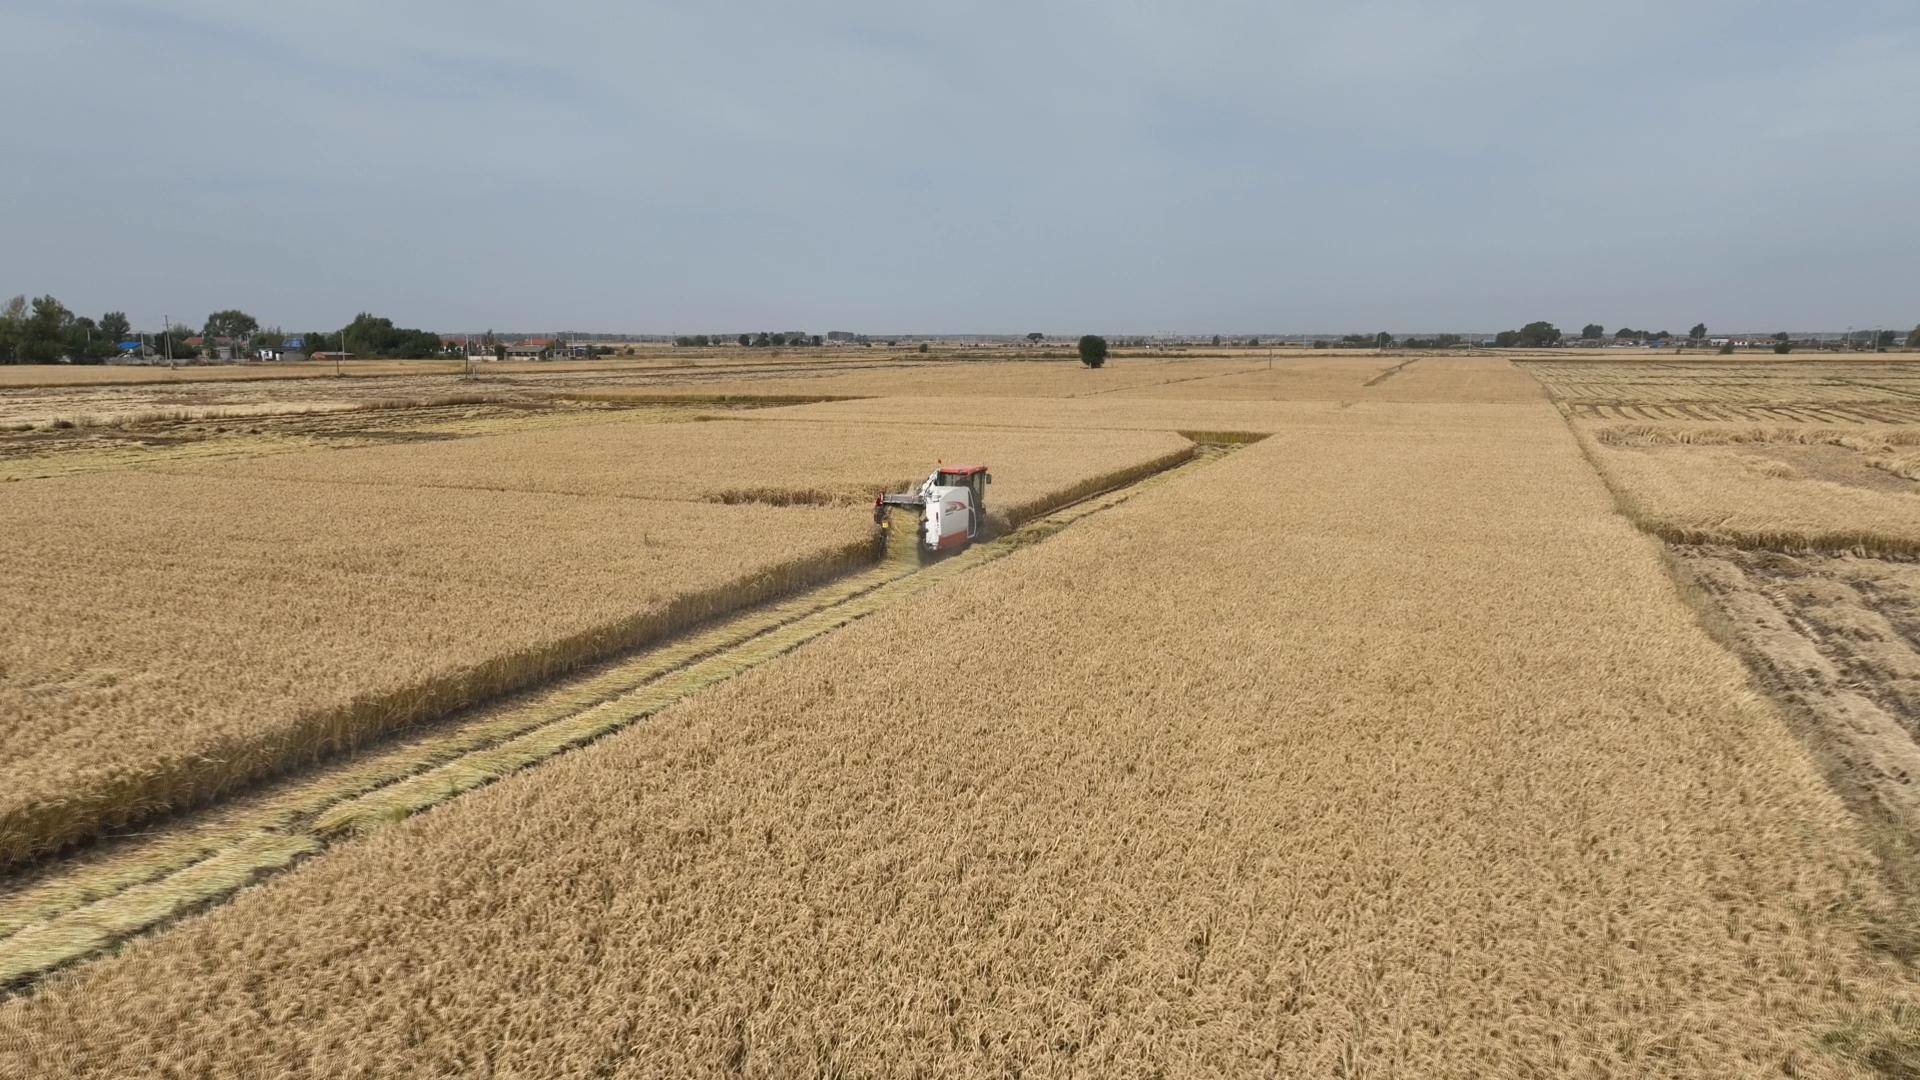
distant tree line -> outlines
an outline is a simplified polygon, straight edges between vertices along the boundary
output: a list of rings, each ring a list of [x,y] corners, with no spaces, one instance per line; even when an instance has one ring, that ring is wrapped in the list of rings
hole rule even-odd
[[[427,358],[440,353],[442,344],[439,334],[418,329],[396,327],[391,320],[362,312],[341,332],[338,350],[357,357],[402,358]],[[309,342],[309,350],[316,348]]]
[[[1494,341],[1495,347],[1550,347],[1558,344],[1562,338],[1562,332],[1547,321],[1534,321],[1517,330],[1505,330],[1496,334]]]
[[[770,347],[820,347],[826,343],[822,335],[810,335],[803,331],[768,332],[762,331],[757,333],[741,333],[731,339],[723,335],[688,335],[676,336],[673,340],[676,347],[708,347],[735,344],[741,347],[765,348]],[[845,335],[844,339],[836,336],[835,340],[852,340],[855,335]],[[864,343],[866,339],[862,337],[859,342]]]
[[[128,351],[159,359],[190,360],[204,353],[242,358],[257,351],[282,348],[290,336],[276,328],[262,328],[256,317],[235,308],[212,312],[199,330],[177,322],[136,338],[125,312],[109,311],[97,320],[74,313],[51,295],[31,299],[19,295],[0,305],[0,363],[99,363]],[[440,336],[424,330],[396,327],[390,320],[362,312],[341,332],[313,331],[301,336],[306,351],[345,351],[358,356],[393,358],[426,358],[442,352]]]
[[[30,300],[22,294],[0,304],[0,363],[49,363],[63,360],[80,363],[99,363],[117,354],[119,342],[132,332],[124,312],[107,312],[98,320],[75,314],[50,294]]]

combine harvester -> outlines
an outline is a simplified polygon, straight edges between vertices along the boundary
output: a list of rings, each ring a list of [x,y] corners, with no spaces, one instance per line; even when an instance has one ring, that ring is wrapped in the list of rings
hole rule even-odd
[[[890,511],[896,508],[916,510],[919,520],[917,550],[924,560],[944,552],[962,549],[981,536],[986,526],[985,487],[992,482],[986,465],[948,466],[940,465],[915,492],[894,494],[882,493],[875,500],[875,522],[880,527],[882,544],[888,542],[891,530]]]

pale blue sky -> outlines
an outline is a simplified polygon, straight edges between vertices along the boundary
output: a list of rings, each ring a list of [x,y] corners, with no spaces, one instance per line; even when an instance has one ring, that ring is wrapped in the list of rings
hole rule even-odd
[[[1565,325],[1829,329],[1920,322],[1920,11],[1912,0],[1358,3],[589,3],[6,0],[0,7],[0,99],[12,105],[0,166],[0,294],[51,292],[87,314],[122,307],[141,325],[234,305],[291,329],[339,325],[363,309],[429,328],[559,328],[685,332],[730,328],[962,331],[1279,332],[1501,328],[1544,317]]]

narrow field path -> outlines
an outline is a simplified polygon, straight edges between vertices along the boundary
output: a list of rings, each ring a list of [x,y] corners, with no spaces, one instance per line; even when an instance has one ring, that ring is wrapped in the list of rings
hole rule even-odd
[[[1317,416],[1017,553],[947,580],[610,737],[319,857],[215,911],[0,1004],[0,1074],[111,1076],[164,1066],[207,1075],[315,1075],[369,1064],[415,1074],[678,1075],[1859,1076],[1894,1050],[1917,998],[1889,903],[1853,820],[1733,657],[1707,637],[1668,579],[1657,544],[1621,517],[1554,408],[1361,404]]]

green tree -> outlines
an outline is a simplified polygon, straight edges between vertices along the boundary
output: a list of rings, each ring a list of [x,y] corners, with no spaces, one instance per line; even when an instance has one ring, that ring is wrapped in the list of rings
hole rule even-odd
[[[1772,335],[1772,339],[1777,342],[1783,343],[1791,341],[1790,335],[1783,330]]]
[[[1211,345],[1217,347],[1221,345],[1222,339],[1220,335],[1216,334],[1211,338]]]
[[[1504,348],[1518,345],[1521,339],[1521,331],[1507,330],[1496,333],[1494,341],[1495,346]]]
[[[1043,340],[1045,335],[1041,332],[1031,332],[1026,335],[1026,339],[1030,342],[1037,343]]]
[[[1876,346],[1883,349],[1890,347],[1894,344],[1897,338],[1897,332],[1890,330],[1884,330],[1879,332],[1876,339]]]
[[[0,306],[0,363],[14,363],[20,360],[18,352],[24,333],[29,310],[25,295],[17,295]]]
[[[1393,335],[1385,331],[1381,331],[1376,334],[1373,340],[1374,345],[1378,348],[1384,349],[1390,347],[1395,343],[1395,339]]]
[[[259,329],[258,321],[243,311],[230,309],[209,314],[202,331],[211,346],[217,338],[230,338],[236,343],[243,342]]]
[[[116,348],[119,343],[130,339],[132,332],[129,320],[124,312],[112,311],[104,314],[98,324],[100,333],[109,339]]]
[[[925,354],[929,352],[929,344],[923,342],[918,345],[917,351],[922,354]]]
[[[1582,328],[1580,337],[1584,340],[1599,340],[1604,334],[1604,328],[1599,324],[1588,324]]]
[[[752,345],[752,340],[749,334],[745,333],[738,334],[737,342],[740,346],[745,347]]]
[[[1563,333],[1547,321],[1536,321],[1523,326],[1518,333],[1517,344],[1523,347],[1549,347],[1559,344]]]
[[[1079,358],[1083,364],[1090,368],[1101,368],[1107,360],[1109,355],[1109,347],[1106,338],[1088,333],[1080,338],[1077,346]]]
[[[1773,353],[1784,355],[1791,353],[1794,346],[1790,341],[1777,341],[1773,348]]]
[[[440,335],[417,329],[396,327],[391,320],[362,312],[341,333],[341,350],[356,356],[410,359],[427,358],[439,353],[441,346]]]
[[[90,317],[74,317],[67,325],[64,337],[65,355],[76,363],[99,363],[114,353],[114,345]]]
[[[73,313],[50,294],[33,299],[17,348],[21,361],[32,363],[47,363],[56,361],[66,354],[68,346],[67,333],[73,321]]]
[[[1917,324],[1907,337],[1906,344],[1909,348],[1920,348],[1920,324]]]
[[[1688,339],[1693,342],[1699,342],[1703,340],[1707,337],[1708,330],[1704,323],[1697,323],[1688,331]]]

